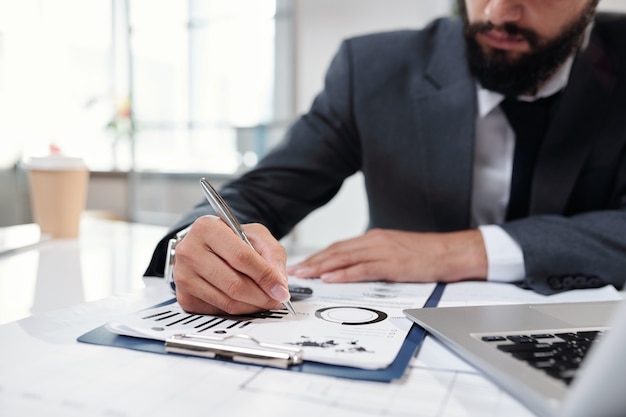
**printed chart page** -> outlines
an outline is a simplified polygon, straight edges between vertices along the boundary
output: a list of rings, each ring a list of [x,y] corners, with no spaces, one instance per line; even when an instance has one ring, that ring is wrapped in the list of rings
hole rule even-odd
[[[290,278],[293,305],[298,313],[294,317],[285,310],[274,310],[246,316],[213,316],[190,314],[186,312],[176,303],[145,310],[107,322],[106,326],[109,331],[123,335],[160,340],[164,340],[175,334],[191,334],[223,339],[235,335],[246,335],[260,342],[302,348],[304,360],[367,369],[382,369],[388,367],[396,357],[412,325],[403,314],[402,309],[423,307],[435,287],[435,284],[392,284],[381,282],[337,284],[326,284],[318,280],[306,280]]]

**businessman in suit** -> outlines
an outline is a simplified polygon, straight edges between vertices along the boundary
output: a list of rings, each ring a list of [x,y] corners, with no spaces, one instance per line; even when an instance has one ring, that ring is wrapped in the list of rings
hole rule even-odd
[[[202,203],[185,215],[159,245],[146,274],[162,275],[167,241],[178,231],[192,224],[184,239],[177,241],[173,273],[179,304],[196,313],[241,313],[277,307],[287,296],[287,273],[334,282],[377,280],[412,282],[451,282],[470,279],[518,282],[543,294],[609,284],[622,287],[626,272],[626,17],[596,13],[597,0],[459,0],[461,19],[440,18],[422,30],[391,32],[345,40],[327,71],[324,90],[317,96],[309,112],[295,122],[283,142],[250,171],[220,191],[241,221],[256,251],[250,249]],[[368,231],[358,237],[338,242],[287,270],[285,252],[278,241],[304,217],[333,198],[345,179],[360,170],[364,175],[370,217]]]

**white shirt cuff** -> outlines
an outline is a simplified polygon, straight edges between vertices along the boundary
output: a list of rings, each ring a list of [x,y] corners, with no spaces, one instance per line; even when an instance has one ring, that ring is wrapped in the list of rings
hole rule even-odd
[[[512,282],[524,280],[525,274],[525,269],[523,253],[522,249],[514,239],[500,227],[495,225],[484,225],[479,227],[484,242],[487,255],[488,265],[487,281]]]

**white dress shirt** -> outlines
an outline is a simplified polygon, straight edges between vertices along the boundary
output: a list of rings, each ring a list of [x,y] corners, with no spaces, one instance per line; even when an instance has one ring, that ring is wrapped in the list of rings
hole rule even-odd
[[[472,200],[472,227],[478,227],[482,234],[488,258],[488,280],[493,281],[514,282],[525,278],[525,269],[523,253],[517,242],[498,225],[504,222],[509,199],[515,141],[515,134],[499,105],[505,97],[501,94],[477,86],[477,95],[478,111],[476,123]],[[532,101],[549,96],[563,89],[567,84],[573,61],[572,56],[559,69],[540,89],[535,96],[518,96],[519,100]]]

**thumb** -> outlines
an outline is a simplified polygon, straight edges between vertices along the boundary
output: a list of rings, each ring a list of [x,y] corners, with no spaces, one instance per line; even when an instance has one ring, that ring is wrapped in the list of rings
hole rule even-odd
[[[245,225],[247,235],[253,247],[272,268],[275,272],[274,276],[280,277],[280,282],[276,283],[270,290],[269,295],[278,301],[285,301],[289,299],[288,280],[287,269],[286,265],[287,257],[286,251],[282,245],[274,238],[264,226],[255,224]]]

